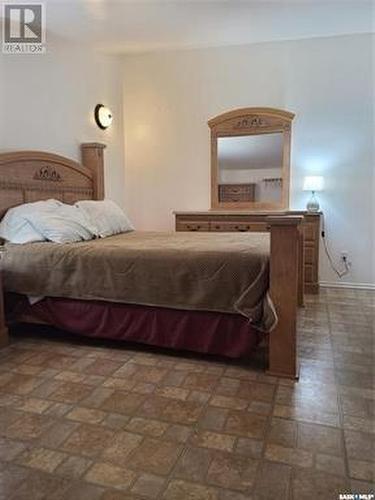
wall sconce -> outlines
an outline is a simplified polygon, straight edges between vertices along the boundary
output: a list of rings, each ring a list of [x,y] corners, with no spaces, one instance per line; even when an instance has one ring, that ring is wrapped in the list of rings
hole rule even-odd
[[[323,177],[319,176],[307,176],[304,180],[303,191],[311,191],[312,195],[309,201],[306,206],[307,211],[312,212],[318,212],[320,208],[319,203],[315,196],[315,192],[319,192],[323,190],[324,186],[324,181]]]
[[[103,130],[107,129],[112,123],[113,117],[112,111],[107,107],[102,104],[97,104],[94,111],[95,121],[99,128]]]

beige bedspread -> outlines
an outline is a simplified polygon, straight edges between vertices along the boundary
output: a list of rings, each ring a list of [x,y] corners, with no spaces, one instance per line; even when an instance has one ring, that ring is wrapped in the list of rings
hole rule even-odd
[[[21,245],[7,244],[0,265],[3,271],[5,290],[29,295],[101,300],[188,310],[199,310],[241,314],[247,317],[257,327],[267,331],[275,324],[276,316],[267,294],[269,277],[269,235],[261,233],[182,233],[139,232],[135,231],[102,239],[70,244],[58,244],[46,242]]]

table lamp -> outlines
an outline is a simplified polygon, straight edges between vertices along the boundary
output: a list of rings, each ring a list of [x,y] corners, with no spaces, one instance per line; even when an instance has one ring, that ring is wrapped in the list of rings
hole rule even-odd
[[[323,190],[324,184],[324,180],[322,176],[308,176],[304,178],[303,191],[311,191],[312,195],[306,206],[307,212],[318,212],[320,208],[319,203],[314,194]]]

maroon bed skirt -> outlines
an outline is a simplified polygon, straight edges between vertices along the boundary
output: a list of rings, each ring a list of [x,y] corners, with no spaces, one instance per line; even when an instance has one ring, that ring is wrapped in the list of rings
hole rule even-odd
[[[156,346],[225,356],[233,358],[248,357],[261,340],[263,335],[251,326],[246,318],[239,315],[209,312],[190,311],[95,301],[89,301],[58,298],[46,298],[31,306],[27,306],[24,312],[38,319],[64,330],[90,337],[111,339],[135,342]]]

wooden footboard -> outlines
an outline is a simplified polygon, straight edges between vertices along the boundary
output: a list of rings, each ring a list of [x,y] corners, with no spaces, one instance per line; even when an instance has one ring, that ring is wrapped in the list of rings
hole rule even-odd
[[[300,247],[302,241],[300,229],[300,225],[303,218],[299,216],[271,216],[267,220],[270,227],[271,241],[270,278],[270,294],[278,316],[278,324],[269,336],[268,368],[267,372],[272,375],[297,379],[298,375],[297,342],[297,310],[301,300],[299,289],[300,275],[300,260],[301,256]]]
[[[9,341],[8,330],[5,323],[4,301],[3,300],[3,290],[2,285],[1,270],[0,272],[0,348],[3,347],[7,345]]]

